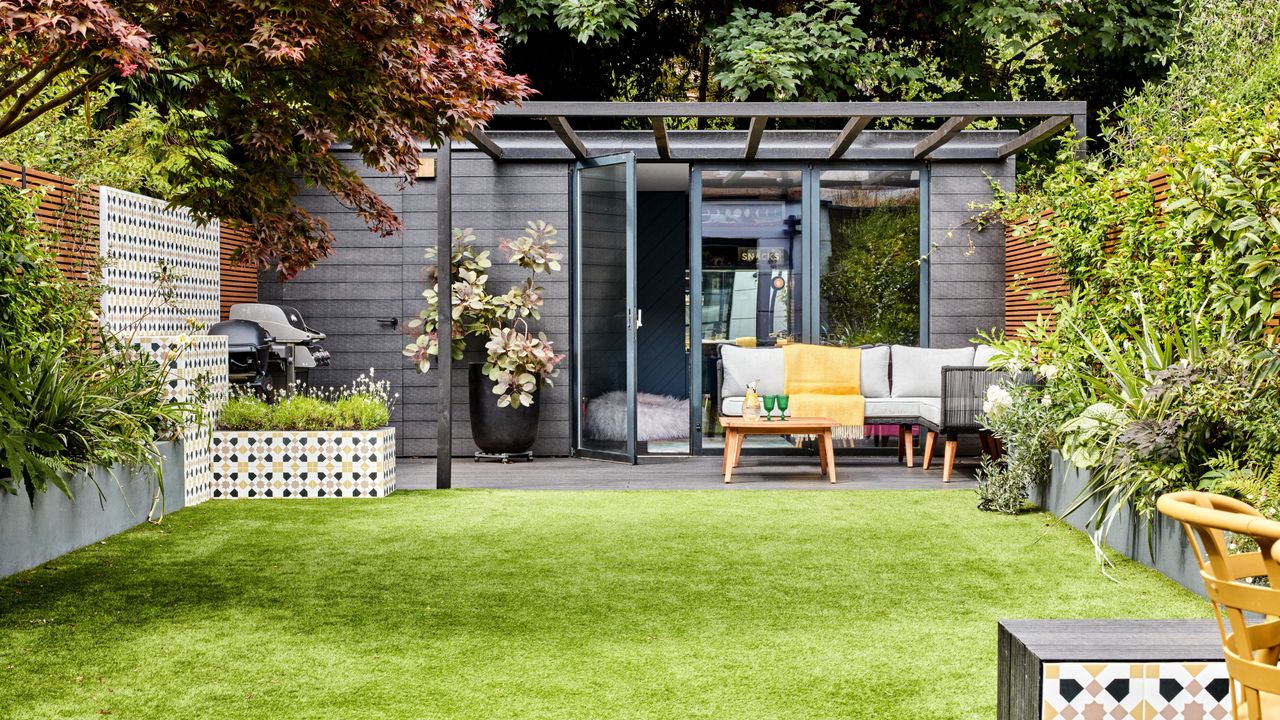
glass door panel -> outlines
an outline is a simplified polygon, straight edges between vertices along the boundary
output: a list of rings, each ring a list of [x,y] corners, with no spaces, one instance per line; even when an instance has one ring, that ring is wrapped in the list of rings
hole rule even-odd
[[[699,169],[695,187],[701,188],[696,222],[700,236],[700,257],[694,259],[700,271],[699,298],[692,306],[701,346],[698,359],[703,393],[701,435],[706,447],[715,447],[722,435],[718,420],[720,402],[716,366],[720,344],[758,347],[804,340],[805,257],[802,171],[766,169],[736,170]],[[751,437],[756,444],[774,439]]]
[[[852,346],[882,343],[918,345],[921,325],[919,242],[920,234],[920,180],[918,170],[831,170],[818,173],[818,211],[819,331],[822,344]]]
[[[587,160],[576,165],[573,178],[573,239],[575,332],[573,390],[576,406],[574,453],[586,457],[636,463],[636,292],[635,273],[636,223],[635,170],[634,157],[628,154]]]
[[[819,276],[817,306],[819,341],[824,344],[850,347],[874,344],[919,345],[921,331],[920,262],[920,173],[912,170],[865,170],[824,170],[817,173],[816,223],[816,268]],[[866,426],[863,438],[854,442],[857,448],[890,448],[898,446],[898,426]]]

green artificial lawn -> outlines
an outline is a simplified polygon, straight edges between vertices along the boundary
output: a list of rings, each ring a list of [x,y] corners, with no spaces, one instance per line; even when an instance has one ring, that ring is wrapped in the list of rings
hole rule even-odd
[[[1041,514],[1011,517],[979,512],[970,492],[569,492],[400,492],[384,500],[215,501],[170,515],[161,526],[144,526],[0,583],[0,718],[492,718],[771,718],[995,718],[997,620],[1006,618],[1207,617],[1207,604],[1162,577],[1128,561],[1117,561],[1114,583],[1099,572],[1086,537]]]

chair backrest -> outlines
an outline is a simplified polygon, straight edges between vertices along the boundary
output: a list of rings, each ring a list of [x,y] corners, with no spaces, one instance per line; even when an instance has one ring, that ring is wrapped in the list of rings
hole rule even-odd
[[[1238,720],[1263,720],[1267,706],[1280,701],[1280,611],[1280,522],[1269,520],[1248,504],[1225,496],[1195,491],[1181,491],[1160,496],[1156,505],[1160,512],[1182,523],[1200,564],[1202,577],[1222,635],[1227,668],[1233,682],[1232,691],[1235,710],[1232,716]],[[1258,551],[1231,553],[1227,532],[1254,539],[1258,546]],[[1256,577],[1267,577],[1270,587],[1245,581]]]

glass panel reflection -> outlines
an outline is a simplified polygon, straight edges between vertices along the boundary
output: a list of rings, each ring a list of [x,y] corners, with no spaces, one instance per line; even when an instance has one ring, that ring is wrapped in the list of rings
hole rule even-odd
[[[920,325],[919,207],[920,197],[919,173],[915,171],[842,170],[821,172],[819,179],[819,199],[818,240],[821,343],[834,345],[851,346],[880,343],[918,344]]]

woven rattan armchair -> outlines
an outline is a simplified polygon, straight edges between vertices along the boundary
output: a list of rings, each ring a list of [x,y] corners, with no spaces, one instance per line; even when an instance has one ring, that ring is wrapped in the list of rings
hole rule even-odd
[[[1182,523],[1201,567],[1201,574],[1221,632],[1227,668],[1232,681],[1233,717],[1239,720],[1273,720],[1280,717],[1280,614],[1280,522],[1269,520],[1247,504],[1229,497],[1196,491],[1184,491],[1162,495],[1156,504],[1160,512]],[[1253,538],[1260,550],[1253,552],[1230,553],[1226,532]],[[1253,577],[1268,577],[1270,587],[1245,581]]]
[[[938,427],[925,426],[926,432],[924,447],[923,468],[930,469],[938,434],[945,435],[943,482],[949,482],[953,471],[960,434],[978,434],[983,452],[996,457],[1000,451],[999,442],[981,426],[978,420],[988,388],[1010,377],[1009,372],[990,370],[985,367],[947,366],[942,369],[940,422]]]

